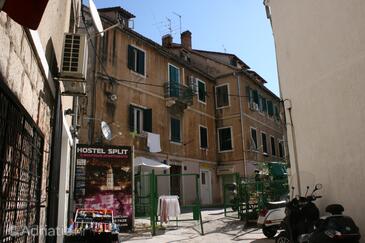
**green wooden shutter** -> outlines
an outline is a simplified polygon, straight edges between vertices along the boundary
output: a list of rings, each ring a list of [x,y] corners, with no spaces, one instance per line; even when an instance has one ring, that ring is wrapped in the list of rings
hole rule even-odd
[[[130,45],[128,45],[128,68],[132,70],[135,70],[135,59],[134,50],[135,48]]]
[[[207,140],[207,129],[203,127],[200,127],[200,144],[202,148],[206,148],[208,147]]]
[[[267,112],[267,102],[266,98],[263,98],[262,96],[262,100],[263,112]]]
[[[133,105],[129,105],[129,129],[132,133],[134,130],[134,107]]]
[[[138,50],[137,59],[137,72],[143,75],[145,74],[145,53],[142,51]]]
[[[152,109],[145,109],[143,112],[143,130],[147,132],[152,132]]]
[[[268,112],[269,116],[273,116],[273,105],[272,101],[267,101],[268,108]]]
[[[198,88],[199,94],[198,92],[199,99],[200,101],[205,102],[206,100],[206,90],[205,90],[206,88],[204,83],[200,82],[198,82]]]
[[[257,104],[259,104],[259,98],[258,91],[257,90],[253,90],[253,101]]]

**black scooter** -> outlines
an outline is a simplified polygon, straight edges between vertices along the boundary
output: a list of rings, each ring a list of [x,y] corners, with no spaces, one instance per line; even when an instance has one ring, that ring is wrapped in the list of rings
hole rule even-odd
[[[298,196],[292,199],[286,206],[286,215],[282,226],[284,229],[276,238],[276,243],[330,243],[334,242],[353,243],[358,243],[360,238],[359,230],[351,218],[342,215],[343,207],[338,204],[329,205],[326,209],[331,215],[320,219],[319,214],[319,210],[313,202],[322,196],[315,196],[314,193],[322,188],[322,184],[317,184],[309,197],[307,195],[309,187],[308,186],[306,194],[303,198]]]

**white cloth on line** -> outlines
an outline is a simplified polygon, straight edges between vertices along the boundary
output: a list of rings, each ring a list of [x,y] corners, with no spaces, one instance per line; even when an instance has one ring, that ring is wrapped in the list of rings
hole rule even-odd
[[[174,196],[160,196],[158,202],[158,206],[157,210],[159,217],[160,215],[161,222],[168,222],[169,217],[178,217],[179,214],[180,216],[181,210],[180,212],[180,207],[178,199],[180,197],[172,195]]]
[[[160,135],[158,134],[151,133],[147,132],[147,146],[149,147],[149,151],[153,153],[161,152],[160,139]]]

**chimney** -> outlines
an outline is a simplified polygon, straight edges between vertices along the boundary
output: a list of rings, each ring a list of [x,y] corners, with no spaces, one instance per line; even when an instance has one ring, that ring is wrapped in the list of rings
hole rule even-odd
[[[181,34],[181,43],[182,47],[184,47],[186,49],[191,50],[192,48],[192,44],[191,37],[192,33],[191,32],[187,30],[182,33]]]
[[[172,45],[173,38],[172,37],[170,34],[165,34],[167,35],[162,36],[162,46],[165,47],[171,47]]]

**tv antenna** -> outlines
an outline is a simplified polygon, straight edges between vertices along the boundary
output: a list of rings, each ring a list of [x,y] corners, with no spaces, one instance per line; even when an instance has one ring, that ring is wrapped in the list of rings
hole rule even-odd
[[[172,34],[172,30],[171,23],[171,19],[167,17],[166,18],[168,22],[168,29],[171,36]]]
[[[179,22],[180,36],[182,32],[182,16],[179,14],[175,12],[171,12],[174,14],[178,16],[179,18]]]

